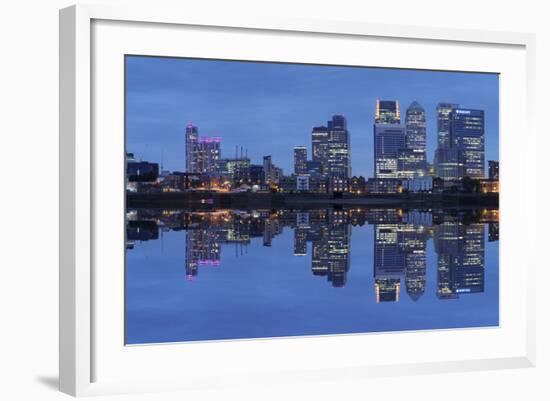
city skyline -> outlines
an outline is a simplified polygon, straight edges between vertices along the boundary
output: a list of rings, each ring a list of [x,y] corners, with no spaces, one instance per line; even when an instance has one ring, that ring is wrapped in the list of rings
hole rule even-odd
[[[498,75],[484,74],[368,68],[322,66],[146,57],[134,56],[127,58],[127,148],[133,150],[138,158],[160,161],[167,170],[185,171],[185,129],[190,120],[199,127],[199,135],[221,137],[222,158],[234,157],[236,146],[245,148],[252,164],[262,164],[263,156],[271,155],[274,164],[283,168],[285,175],[294,172],[294,146],[304,146],[312,155],[311,136],[312,127],[322,125],[336,113],[346,116],[352,152],[352,175],[372,177],[374,164],[372,127],[375,119],[376,99],[398,99],[403,125],[407,108],[416,101],[425,109],[427,138],[427,161],[432,164],[438,140],[436,107],[440,103],[453,103],[469,109],[483,109],[485,113],[485,160],[498,160]],[[350,111],[327,111],[331,108],[349,108]],[[369,83],[373,90],[361,90]],[[226,103],[222,102],[230,95],[233,100]],[[242,93],[234,91],[241,85]]]
[[[499,150],[499,77],[492,74],[156,57],[126,56],[125,84],[126,188],[126,238],[125,313],[126,343],[186,341],[490,326],[498,325]]]

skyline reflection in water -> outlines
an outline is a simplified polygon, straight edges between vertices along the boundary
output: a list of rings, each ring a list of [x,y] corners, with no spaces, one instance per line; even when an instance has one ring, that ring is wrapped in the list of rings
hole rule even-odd
[[[480,209],[456,210],[352,209],[273,210],[222,210],[200,211],[140,209],[127,211],[126,300],[126,343],[130,344],[328,334],[492,326],[498,326],[498,210]]]

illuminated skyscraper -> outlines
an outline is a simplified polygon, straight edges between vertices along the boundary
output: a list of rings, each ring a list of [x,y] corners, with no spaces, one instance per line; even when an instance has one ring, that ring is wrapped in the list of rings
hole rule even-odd
[[[196,164],[196,153],[198,149],[198,127],[191,123],[189,123],[186,127],[185,146],[186,166],[186,172],[191,173],[198,173],[198,168]]]
[[[450,133],[450,122],[451,114],[453,110],[459,107],[459,104],[447,103],[439,103],[437,106],[437,126],[438,144],[438,148],[448,148],[451,146]]]
[[[418,102],[414,101],[409,107],[406,112],[406,122],[405,151],[401,153],[400,158],[401,164],[399,169],[404,177],[412,178],[413,176],[424,175],[426,171],[426,118],[424,109]]]
[[[377,100],[374,130],[374,170],[375,178],[399,178],[399,169],[398,162],[400,151],[405,148],[405,127],[400,124],[400,115],[398,101],[383,101]]]
[[[446,148],[440,147],[436,149],[435,154],[434,161],[435,175],[446,181],[459,179],[463,177],[463,159],[460,150],[456,147],[452,147]]]
[[[445,180],[457,180],[467,177],[480,179],[485,177],[485,144],[484,121],[484,110],[479,110],[459,108],[457,104],[438,104],[438,148],[436,149],[434,161],[435,167],[435,175]]]
[[[434,157],[434,165],[435,175],[445,180],[450,180],[454,179],[459,175],[462,168],[462,165],[458,151],[454,148],[451,149],[450,126],[451,112],[460,106],[458,104],[448,103],[439,103],[436,108],[437,112],[437,135],[438,143]]]
[[[194,153],[194,158],[193,162],[198,173],[208,174],[215,173],[218,169],[218,161],[220,160],[221,152],[221,138],[217,137],[198,137],[198,142],[197,147]]]
[[[298,146],[294,147],[294,173],[297,174],[306,174],[307,172],[307,148],[304,146]]]
[[[185,162],[186,172],[191,173],[208,174],[217,172],[218,167],[217,163],[221,156],[221,137],[200,137],[198,134],[198,127],[190,122],[186,127],[185,144]]]
[[[400,124],[400,114],[399,105],[397,100],[393,101],[383,100],[377,100],[376,106],[375,123],[378,124]]]
[[[326,127],[324,126],[314,127],[312,131],[312,160],[321,164],[321,173],[324,175],[346,178],[351,177],[351,160],[350,137],[347,128],[347,122],[345,117],[341,115],[335,115],[328,122]]]
[[[457,147],[463,164],[463,171],[459,178],[466,177],[481,179],[485,177],[485,152],[484,111],[471,109],[456,108],[452,111],[450,123],[451,147]]]
[[[321,174],[328,174],[328,155],[329,133],[327,126],[319,126],[317,127],[313,127],[312,132],[312,160],[320,165]]]
[[[342,115],[334,115],[330,121],[328,121],[329,136],[328,157],[328,175],[344,178],[348,178],[351,177],[351,159],[350,140],[349,133],[347,129],[347,119]]]

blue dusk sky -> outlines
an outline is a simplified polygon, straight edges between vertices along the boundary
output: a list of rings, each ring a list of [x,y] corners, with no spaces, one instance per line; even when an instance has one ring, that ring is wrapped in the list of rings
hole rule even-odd
[[[313,126],[325,125],[333,114],[344,114],[347,118],[351,141],[352,175],[373,176],[373,127],[376,99],[399,100],[403,123],[406,109],[415,99],[425,108],[427,121],[428,160],[432,162],[437,141],[436,124],[436,107],[439,102],[457,103],[464,108],[485,110],[486,160],[498,160],[499,106],[499,83],[497,74],[447,72],[356,67],[226,61],[138,56],[126,56],[126,131],[127,151],[146,161],[164,162],[164,169],[184,171],[185,161],[185,127],[190,121],[199,127],[199,134],[203,136],[220,136],[222,140],[222,157],[234,157],[236,145],[247,149],[253,163],[261,164],[263,155],[272,155],[274,163],[284,169],[285,174],[293,173],[293,146],[306,145],[311,159],[311,130]]]

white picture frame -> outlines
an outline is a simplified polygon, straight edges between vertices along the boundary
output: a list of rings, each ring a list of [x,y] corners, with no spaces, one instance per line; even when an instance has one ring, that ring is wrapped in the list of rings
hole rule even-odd
[[[389,41],[411,40],[444,45],[509,47],[516,49],[523,80],[516,76],[513,84],[526,95],[517,101],[526,109],[514,126],[521,128],[525,143],[536,143],[533,121],[534,99],[534,34],[492,32],[407,26],[366,24],[361,22],[301,20],[289,18],[255,18],[243,16],[238,19],[212,15],[187,15],[184,9],[168,10],[151,7],[114,8],[107,6],[79,5],[60,10],[60,328],[60,390],[74,396],[124,392],[195,388],[232,385],[234,378],[224,380],[222,368],[214,378],[189,371],[185,381],[174,376],[163,379],[151,377],[146,373],[137,380],[132,380],[130,369],[127,377],[112,375],[106,380],[99,380],[95,359],[104,342],[96,345],[98,321],[102,324],[102,336],[109,336],[108,318],[104,321],[94,304],[94,293],[104,280],[93,269],[103,256],[94,252],[98,213],[96,170],[98,155],[105,148],[94,139],[94,110],[92,78],[97,64],[94,56],[104,40],[93,41],[93,24],[97,22],[155,24],[164,28],[184,26],[214,29],[294,35],[348,38],[382,38]],[[521,334],[515,337],[517,347],[513,353],[500,355],[497,351],[466,360],[448,359],[420,362],[412,354],[407,362],[389,362],[366,365],[351,360],[333,368],[300,366],[292,371],[279,370],[241,379],[243,384],[248,380],[285,382],[345,377],[358,379],[372,376],[528,367],[535,364],[535,335],[534,252],[527,252],[533,245],[525,241],[516,243],[527,256],[520,259],[525,276],[521,281],[521,311],[516,311],[521,318]],[[523,174],[536,166],[534,158],[526,156],[526,150],[518,149],[518,141],[509,136],[506,145],[518,152],[517,159],[510,161],[517,170],[502,168],[501,218],[509,223],[509,236],[503,235],[503,241],[514,241],[511,227],[523,220],[534,224],[536,213],[534,201],[527,198],[526,192],[507,189],[507,182],[518,182],[524,178],[525,189],[534,179]],[[343,336],[298,339],[268,340],[244,342],[255,346],[249,352],[260,352],[264,348],[271,348],[271,353],[279,353],[286,349],[307,348],[308,355],[314,355],[321,343],[338,345]],[[223,346],[213,342],[200,344],[202,356],[213,356],[214,349],[236,358],[242,350],[226,341]],[[158,363],[169,357],[166,346],[162,346],[152,360]],[[362,341],[360,336],[344,337],[349,344]],[[415,335],[438,337],[439,333],[421,332]],[[132,351],[134,364],[141,352]],[[517,219],[510,213],[519,213],[518,206],[523,214]],[[463,331],[471,338],[480,333]],[[379,334],[379,340],[395,334]],[[509,254],[506,260],[520,260]],[[154,345],[148,352],[156,353]],[[505,298],[506,286],[501,286]],[[510,153],[504,148],[503,157]]]

